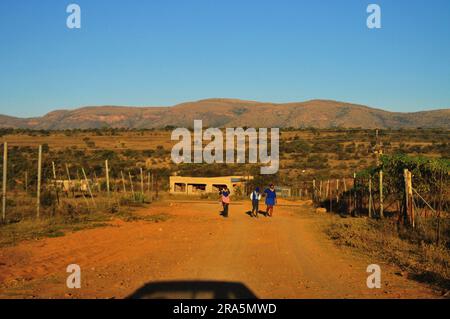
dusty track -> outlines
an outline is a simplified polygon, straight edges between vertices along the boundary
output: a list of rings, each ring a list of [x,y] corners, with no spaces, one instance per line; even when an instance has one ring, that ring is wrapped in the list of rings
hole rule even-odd
[[[230,207],[230,219],[219,217],[219,203],[197,202],[174,202],[158,204],[147,210],[143,214],[169,213],[173,217],[163,223],[133,222],[129,223],[117,222],[113,226],[76,232],[62,237],[22,243],[17,246],[0,250],[0,298],[66,298],[71,297],[94,298],[122,298],[130,294],[145,283],[162,280],[185,279],[226,280],[242,282],[260,298],[432,298],[438,296],[430,289],[406,278],[395,275],[398,270],[377,260],[372,260],[335,247],[320,230],[320,218],[314,216],[309,206],[277,206],[274,217],[251,218],[245,213],[249,208],[248,203],[236,203]],[[66,266],[72,263],[80,264],[82,271],[82,289],[70,290],[65,287]],[[373,290],[366,287],[366,266],[377,262],[382,268],[382,288]]]

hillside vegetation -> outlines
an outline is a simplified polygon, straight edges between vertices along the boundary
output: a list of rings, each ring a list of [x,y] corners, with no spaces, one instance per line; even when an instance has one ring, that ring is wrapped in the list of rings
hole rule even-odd
[[[411,113],[390,112],[365,106],[343,102],[326,100],[315,100],[282,104],[231,99],[209,99],[199,101],[184,103],[169,107],[137,107],[115,106],[84,107],[78,109],[53,111],[41,117],[24,119],[7,116],[0,116],[0,127],[7,128],[53,129],[78,129],[101,128],[105,127],[138,129],[143,128],[163,128],[167,126],[186,127],[192,127],[194,119],[202,119],[205,126],[216,127],[237,127],[241,126],[254,127],[305,128],[309,127],[322,128],[340,127],[347,128],[450,128],[450,109],[446,109]]]

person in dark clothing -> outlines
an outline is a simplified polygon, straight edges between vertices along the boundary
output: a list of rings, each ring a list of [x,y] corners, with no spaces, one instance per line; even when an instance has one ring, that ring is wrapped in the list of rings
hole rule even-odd
[[[276,204],[277,203],[275,187],[272,183],[269,188],[264,191],[264,192],[266,195],[266,200],[265,200],[267,208],[266,211],[266,215],[269,215],[267,216],[272,217],[273,212],[273,208]]]
[[[251,215],[255,217],[258,217],[259,207],[259,201],[261,198],[259,187],[256,187],[254,191],[250,194],[250,198],[252,202],[252,208]]]
[[[222,216],[227,218],[228,216],[228,209],[230,202],[230,190],[227,188],[229,187],[226,187],[220,191],[222,205],[223,207]]]

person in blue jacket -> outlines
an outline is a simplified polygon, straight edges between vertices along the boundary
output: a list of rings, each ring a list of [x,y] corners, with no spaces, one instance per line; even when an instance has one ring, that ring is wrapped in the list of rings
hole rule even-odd
[[[273,184],[270,184],[270,187],[263,192],[267,195],[266,196],[265,202],[267,207],[266,210],[266,215],[269,215],[267,216],[272,217],[273,213],[273,208],[276,204],[277,203],[276,194],[275,188]]]

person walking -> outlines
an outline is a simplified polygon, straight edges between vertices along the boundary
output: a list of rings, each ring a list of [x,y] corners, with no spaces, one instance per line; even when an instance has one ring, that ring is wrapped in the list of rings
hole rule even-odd
[[[222,206],[223,206],[223,210],[221,215],[226,218],[228,218],[228,213],[230,201],[230,191],[227,186],[220,191]]]
[[[277,201],[275,188],[273,184],[270,184],[270,187],[263,192],[267,195],[266,196],[265,202],[267,207],[266,210],[266,215],[269,215],[267,216],[272,217],[273,213],[273,207],[276,205]]]
[[[261,198],[260,190],[259,187],[256,187],[254,191],[250,194],[250,198],[252,202],[252,207],[251,216],[258,217],[259,209],[259,201]]]

